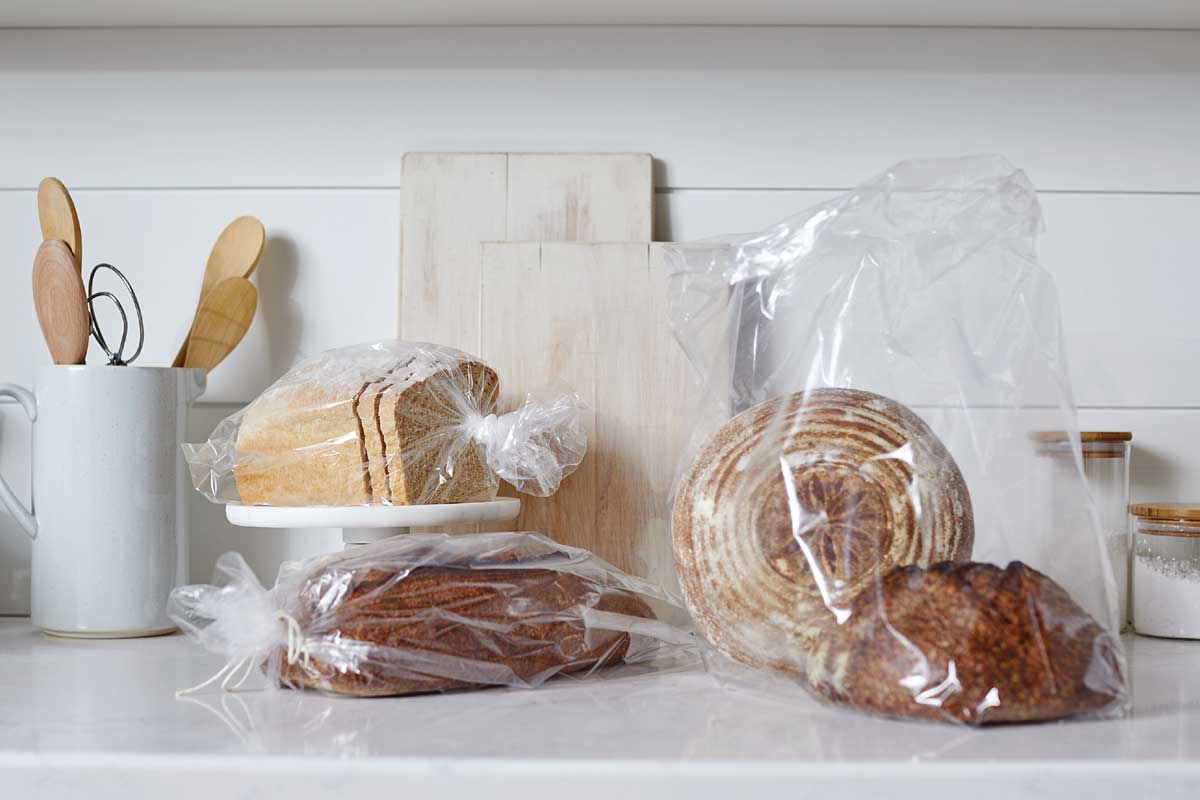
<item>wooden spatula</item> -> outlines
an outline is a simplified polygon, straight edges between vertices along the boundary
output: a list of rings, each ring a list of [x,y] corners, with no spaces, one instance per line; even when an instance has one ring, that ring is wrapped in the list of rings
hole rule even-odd
[[[61,240],[67,244],[79,265],[82,266],[82,240],[80,223],[71,196],[63,183],[54,177],[46,177],[39,185],[37,195],[39,221],[44,240]]]
[[[265,241],[265,233],[262,223],[254,216],[244,216],[236,219],[226,227],[219,237],[210,254],[203,277],[196,315],[193,320],[193,329],[207,296],[220,282],[232,277],[248,278],[254,271],[261,257]],[[184,367],[189,344],[186,338],[171,366]]]
[[[33,264],[32,283],[35,307],[42,332],[55,364],[64,365],[83,364],[86,356],[90,331],[90,321],[85,291],[78,262],[67,243],[57,239],[48,239],[39,247]]]
[[[222,281],[207,293],[197,313],[194,324],[188,337],[187,350],[183,365],[188,368],[200,368],[210,373],[237,346],[244,336],[254,317],[257,301],[257,291],[254,285],[244,278],[232,277]]]

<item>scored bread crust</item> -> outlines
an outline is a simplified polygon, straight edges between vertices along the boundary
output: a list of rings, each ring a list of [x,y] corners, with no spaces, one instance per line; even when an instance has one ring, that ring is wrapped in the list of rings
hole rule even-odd
[[[332,367],[324,365],[308,379],[301,375],[272,386],[246,410],[238,430],[234,476],[242,503],[285,506],[444,503],[491,499],[498,485],[478,446],[460,424],[468,413],[489,414],[494,410],[499,380],[489,366],[453,349],[430,345],[418,345],[413,354],[401,359],[388,350]]]
[[[967,560],[974,542],[974,520],[968,488],[952,456],[924,421],[902,404],[872,393],[847,389],[814,389],[761,403],[731,419],[714,434],[683,477],[673,511],[674,558],[689,612],[704,636],[721,651],[742,662],[804,675],[806,656],[848,611],[852,600],[893,566]]]

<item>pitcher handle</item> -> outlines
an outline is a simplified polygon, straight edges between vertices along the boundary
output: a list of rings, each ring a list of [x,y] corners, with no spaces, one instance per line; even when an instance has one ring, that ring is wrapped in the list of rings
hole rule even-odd
[[[34,514],[21,503],[5,479],[0,474],[0,502],[12,515],[21,527],[31,538],[35,538],[37,534],[37,524]],[[0,383],[0,397],[10,397],[17,401],[24,409],[31,423],[36,420],[37,413],[35,396],[26,389],[18,385],[9,383]]]

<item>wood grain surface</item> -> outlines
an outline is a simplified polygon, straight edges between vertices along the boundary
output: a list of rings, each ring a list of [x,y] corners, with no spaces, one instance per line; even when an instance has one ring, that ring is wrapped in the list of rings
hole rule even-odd
[[[222,281],[208,291],[197,313],[195,321],[188,338],[184,366],[188,368],[199,368],[209,372],[219,365],[241,341],[253,320],[257,306],[257,289],[249,280],[236,276]]]
[[[652,233],[653,176],[651,156],[644,154],[407,153],[403,159],[402,198],[402,259],[399,334],[404,339],[437,342],[477,353],[479,345],[480,242],[491,241],[649,241]]]
[[[506,239],[507,156],[503,154],[460,154],[408,153],[403,158],[401,270],[399,338],[440,343],[473,352],[477,349],[479,334],[479,242]]]
[[[48,177],[40,181],[37,192],[37,201],[39,221],[44,240],[59,239],[66,243],[74,255],[77,262],[82,266],[82,241],[80,221],[73,201],[69,192],[63,183],[58,178]]]
[[[254,216],[240,216],[225,227],[211,250],[203,275],[196,313],[193,318],[193,328],[210,293],[221,283],[230,278],[249,278],[256,268],[261,258],[266,241],[264,225]],[[172,363],[173,367],[183,367],[191,343],[186,337]]]
[[[683,353],[670,334],[665,273],[651,258],[652,245],[645,243],[489,243],[482,246],[482,355],[503,377],[502,408],[511,408],[529,393],[539,394],[562,383],[579,393],[590,408],[591,433],[588,456],[552,498],[523,497],[517,529],[543,532],[560,542],[589,549],[622,569],[677,588],[671,553],[668,499],[677,460],[685,438],[685,419],[679,403],[687,375]]]
[[[89,341],[90,319],[86,296],[78,261],[67,243],[59,239],[47,239],[40,246],[35,257],[32,274],[32,286],[35,309],[42,333],[55,364],[72,365],[84,363]]]
[[[653,189],[652,158],[646,154],[407,153],[403,158],[402,227],[399,328],[400,338],[448,345],[483,355],[481,319],[502,307],[506,331],[489,330],[493,343],[506,340],[519,349],[528,334],[514,309],[523,307],[523,285],[515,284],[499,306],[483,311],[481,259],[482,242],[520,240],[539,241],[649,241],[653,228]],[[501,386],[522,393],[532,390],[522,377],[526,362],[517,358],[513,374],[500,369]],[[564,302],[570,307],[577,289],[567,282],[537,296]],[[567,493],[580,504],[573,513],[590,520],[595,516],[587,504],[592,500]],[[477,524],[438,529],[465,532],[481,530]],[[527,530],[536,530],[532,518],[517,523]],[[539,352],[540,342],[529,343],[529,353]],[[589,457],[580,468],[586,475],[591,468]],[[502,526],[487,524],[488,531]]]
[[[653,185],[651,156],[644,154],[613,155],[516,153],[508,155],[508,185],[505,241],[650,241],[653,237]]]

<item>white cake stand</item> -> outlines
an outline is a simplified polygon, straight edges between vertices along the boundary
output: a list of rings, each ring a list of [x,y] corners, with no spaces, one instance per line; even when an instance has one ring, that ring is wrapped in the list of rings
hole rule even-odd
[[[497,498],[486,502],[409,505],[352,506],[344,507],[281,507],[226,504],[226,516],[231,523],[238,526],[262,528],[341,528],[344,542],[348,545],[366,544],[409,532],[412,527],[421,527],[513,520],[519,515],[521,501],[516,498]]]

